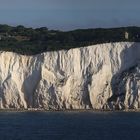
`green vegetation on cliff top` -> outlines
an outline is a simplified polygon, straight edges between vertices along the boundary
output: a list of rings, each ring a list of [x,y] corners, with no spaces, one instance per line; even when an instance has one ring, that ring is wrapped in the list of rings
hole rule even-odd
[[[52,30],[48,30],[48,28],[44,27],[34,29],[32,28],[25,28],[24,26],[20,25],[16,27],[14,27],[6,25],[0,25],[0,50],[3,51],[10,51],[22,54],[28,55],[32,55],[40,53],[47,51],[52,51],[65,49],[66,50],[73,48],[82,47],[90,45],[98,44],[102,43],[117,42],[127,41],[134,42],[140,42],[140,27],[127,27],[113,28],[105,29],[101,28],[93,29],[79,29],[71,31],[65,31]]]

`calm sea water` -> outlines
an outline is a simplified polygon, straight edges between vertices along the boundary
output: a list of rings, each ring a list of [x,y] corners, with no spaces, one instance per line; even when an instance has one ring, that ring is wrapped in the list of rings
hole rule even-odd
[[[0,112],[0,140],[140,140],[140,113],[138,112],[94,112],[90,111],[88,112]]]

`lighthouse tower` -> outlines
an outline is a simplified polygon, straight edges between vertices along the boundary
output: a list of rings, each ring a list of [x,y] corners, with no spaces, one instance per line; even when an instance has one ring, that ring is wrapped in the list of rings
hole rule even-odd
[[[129,34],[126,30],[125,35],[125,39],[128,40],[129,38]]]

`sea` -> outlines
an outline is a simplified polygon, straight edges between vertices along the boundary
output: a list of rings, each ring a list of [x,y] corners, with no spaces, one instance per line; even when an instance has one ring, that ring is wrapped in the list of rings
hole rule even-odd
[[[0,114],[0,140],[140,140],[140,112],[104,112],[84,111],[58,111],[54,112],[32,111],[19,112],[13,111],[1,111]]]

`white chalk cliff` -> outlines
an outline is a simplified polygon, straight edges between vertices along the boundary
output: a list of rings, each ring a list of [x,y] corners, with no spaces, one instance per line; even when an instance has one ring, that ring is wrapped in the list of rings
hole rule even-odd
[[[34,56],[26,56],[10,52],[1,52],[0,55],[0,108],[34,108],[57,109],[115,109],[140,108],[140,43],[134,43],[122,42],[120,43],[111,43],[89,46],[88,47],[72,49],[64,51],[45,52]]]

